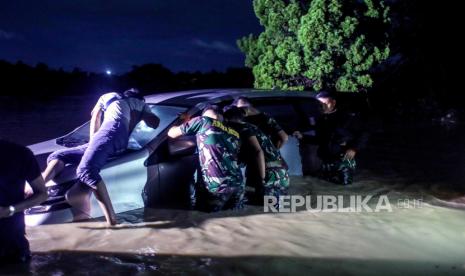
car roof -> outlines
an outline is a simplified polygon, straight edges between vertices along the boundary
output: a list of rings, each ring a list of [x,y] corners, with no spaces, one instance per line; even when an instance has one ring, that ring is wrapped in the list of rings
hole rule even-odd
[[[241,96],[253,99],[254,98],[286,97],[297,97],[314,98],[315,92],[293,91],[260,90],[252,89],[205,89],[203,90],[196,90],[173,92],[155,94],[146,96],[145,98],[147,103],[164,105],[181,106],[190,108],[202,103],[218,102],[230,99],[231,100]]]

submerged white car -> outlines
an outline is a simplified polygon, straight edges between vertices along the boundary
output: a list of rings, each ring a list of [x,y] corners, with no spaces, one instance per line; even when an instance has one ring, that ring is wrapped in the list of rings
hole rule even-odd
[[[170,127],[181,123],[181,113],[191,117],[200,115],[201,110],[208,104],[226,105],[231,103],[235,97],[246,96],[260,110],[269,114],[276,119],[286,132],[291,133],[309,118],[318,114],[320,105],[311,92],[281,92],[246,89],[232,90],[211,89],[158,94],[145,97],[152,110],[160,119],[160,126],[156,129],[148,128],[144,122],[139,123],[131,134],[127,151],[109,161],[100,172],[106,185],[114,206],[115,212],[119,213],[143,207],[162,208],[188,208],[190,204],[190,186],[198,161],[195,138],[188,136],[172,140],[167,140],[167,132]],[[67,202],[65,195],[68,190],[76,181],[75,166],[68,166],[55,179],[47,183],[49,199],[40,205],[26,210],[26,225],[33,225],[68,222],[73,221],[73,209]],[[42,168],[46,166],[46,158],[52,151],[83,144],[88,142],[89,122],[61,137],[29,146],[34,153]],[[289,142],[280,150],[289,166],[291,175],[301,175],[301,165],[297,140],[291,137]],[[93,195],[91,201],[91,212],[88,217],[99,217],[103,215]]]

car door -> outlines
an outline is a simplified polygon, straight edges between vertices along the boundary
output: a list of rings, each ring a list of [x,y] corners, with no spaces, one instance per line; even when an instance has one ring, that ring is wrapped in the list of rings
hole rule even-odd
[[[146,184],[148,177],[148,173],[147,169],[144,165],[145,160],[149,157],[149,153],[147,149],[142,149],[137,151],[131,152],[124,155],[119,158],[109,162],[100,173],[105,183],[113,205],[115,212],[119,213],[144,207],[144,203],[141,196],[141,192]],[[103,215],[96,200],[92,200],[91,216],[95,217]]]
[[[146,163],[149,173],[149,180],[145,186],[143,196],[146,207],[157,208],[173,208],[188,209],[191,205],[191,188],[195,180],[194,177],[199,165],[195,136],[182,136],[175,139],[166,139],[149,158]]]
[[[299,142],[296,138],[292,136],[293,132],[300,129],[310,121],[312,117],[317,115],[319,111],[319,104],[315,99],[303,97],[277,97],[273,98],[264,98],[252,99],[252,102],[257,109],[270,115],[275,119],[289,136],[289,141],[279,150],[289,166],[289,175],[302,175],[302,164],[299,149]]]

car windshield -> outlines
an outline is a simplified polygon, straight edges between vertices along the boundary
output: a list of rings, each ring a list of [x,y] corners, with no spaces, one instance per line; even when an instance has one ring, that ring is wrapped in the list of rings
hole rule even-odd
[[[132,132],[129,138],[128,149],[137,150],[143,147],[153,139],[167,127],[177,118],[179,114],[186,111],[186,108],[173,106],[154,105],[150,105],[152,112],[158,116],[160,120],[159,126],[155,129],[153,129],[147,126],[144,121],[139,122]],[[87,143],[89,139],[89,122],[87,122],[70,133],[62,137],[57,139],[57,144],[59,144],[67,147],[71,147]]]

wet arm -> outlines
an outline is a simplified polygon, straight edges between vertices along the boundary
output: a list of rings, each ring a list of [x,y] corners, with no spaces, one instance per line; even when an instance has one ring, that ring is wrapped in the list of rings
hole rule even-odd
[[[288,141],[288,137],[287,133],[283,130],[281,130],[277,133],[278,139],[275,146],[279,149]]]
[[[170,128],[168,132],[168,136],[171,138],[176,138],[183,135],[193,135],[197,133],[201,128],[204,125],[205,121],[201,118],[203,117],[196,117],[178,126],[174,126]]]
[[[160,122],[160,119],[154,114],[150,112],[148,113],[144,113],[142,118],[145,123],[150,127],[154,129],[157,128]]]
[[[274,143],[277,149],[280,149],[288,140],[288,136],[287,134],[274,118],[268,116],[267,123],[267,124],[272,130]]]
[[[175,127],[171,127],[168,132],[168,136],[171,138],[176,138],[182,135],[183,134],[180,127],[178,126],[173,126]]]
[[[33,191],[33,195],[18,203],[13,205],[15,209],[15,213],[23,212],[25,210],[29,208],[37,205],[43,202],[47,199],[47,193],[44,180],[40,174],[38,177],[29,183]],[[0,219],[3,214],[5,218],[9,214],[7,206],[2,206],[4,207],[0,207]]]

